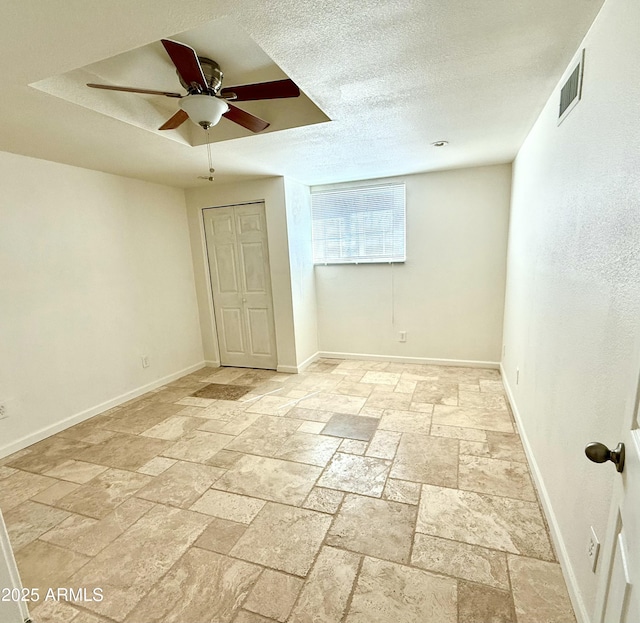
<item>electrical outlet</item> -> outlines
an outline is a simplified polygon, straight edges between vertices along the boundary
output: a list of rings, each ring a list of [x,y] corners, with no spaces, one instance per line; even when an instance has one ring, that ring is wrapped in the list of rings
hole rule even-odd
[[[149,361],[149,356],[147,355],[145,355],[141,357],[142,365],[143,368],[148,368],[150,364]]]
[[[519,383],[519,375],[520,373],[519,368],[516,368],[516,385],[520,384]]]
[[[399,336],[398,338],[399,342],[406,342],[407,340],[407,332],[405,331],[401,331],[399,332]]]
[[[7,404],[4,402],[0,402],[0,420],[7,418],[8,418],[9,414],[8,413]]]
[[[597,565],[600,547],[600,543],[595,532],[593,527],[590,527],[590,532],[588,541],[587,546],[587,556],[591,564],[591,568],[592,572],[595,572]]]

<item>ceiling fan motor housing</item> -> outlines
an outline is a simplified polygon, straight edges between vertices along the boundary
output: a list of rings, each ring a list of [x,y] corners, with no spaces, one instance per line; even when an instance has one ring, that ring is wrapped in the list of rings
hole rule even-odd
[[[222,86],[223,73],[218,64],[213,60],[206,57],[198,56],[210,93],[217,94]],[[194,89],[184,81],[179,72],[176,72],[182,86],[189,92],[190,92]]]

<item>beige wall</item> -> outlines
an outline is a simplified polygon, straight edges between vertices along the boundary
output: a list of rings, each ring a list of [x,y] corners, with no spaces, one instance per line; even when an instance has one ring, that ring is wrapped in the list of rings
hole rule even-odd
[[[315,267],[316,278],[320,351],[327,352],[444,360],[499,362],[501,346],[511,168],[509,164],[385,179],[406,183],[407,229],[407,261],[403,264],[320,265]],[[398,331],[407,331],[407,343],[398,342]]]
[[[502,365],[522,424],[523,439],[533,458],[533,466],[579,617],[582,622],[600,620],[593,612],[597,584],[607,565],[601,560],[597,574],[592,573],[585,551],[591,525],[602,542],[611,536],[607,523],[613,484],[618,477],[614,470],[587,462],[583,448],[589,441],[602,441],[613,447],[619,440],[624,419],[629,418],[638,370],[640,335],[640,121],[638,113],[640,100],[640,4],[635,0],[608,0],[584,41],[586,57],[582,100],[559,127],[557,123],[559,88],[555,90],[520,151],[514,165],[504,339],[507,351]]]
[[[0,152],[0,401],[6,401],[9,417],[0,421],[0,455],[8,454],[136,394],[201,365],[203,360],[183,190],[176,189],[54,163]],[[151,366],[143,370],[140,356],[148,354]]]
[[[206,245],[202,217],[202,208],[222,206],[261,201],[265,202],[270,267],[272,284],[278,363],[278,368],[286,372],[294,372],[297,367],[292,301],[291,274],[289,260],[284,182],[283,178],[270,178],[262,180],[254,180],[236,184],[220,185],[187,190],[186,194],[197,296],[205,360],[215,364],[219,363],[218,346],[207,262]]]

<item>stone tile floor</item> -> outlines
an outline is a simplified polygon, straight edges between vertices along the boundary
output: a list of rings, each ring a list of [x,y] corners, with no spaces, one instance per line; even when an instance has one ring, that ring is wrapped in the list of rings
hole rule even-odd
[[[30,610],[36,623],[271,623],[570,623],[575,620],[497,370],[359,361],[320,360],[299,375],[233,368],[205,368],[60,433],[0,461],[0,502],[24,584],[45,594],[48,588],[102,588],[103,601],[41,602]]]

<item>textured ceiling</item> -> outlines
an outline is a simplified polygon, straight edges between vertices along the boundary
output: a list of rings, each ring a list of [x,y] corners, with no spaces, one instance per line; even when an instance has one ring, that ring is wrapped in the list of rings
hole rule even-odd
[[[161,87],[149,77],[141,84],[139,68],[112,59],[146,45],[151,51],[155,42],[226,18],[274,62],[272,66],[246,65],[251,56],[240,37],[225,37],[223,55],[238,67],[225,76],[226,84],[276,79],[274,66],[290,76],[331,121],[259,135],[227,138],[211,145],[217,182],[284,174],[309,185],[499,162],[510,162],[602,4],[602,0],[483,0],[388,0],[271,0],[135,0],[12,0],[4,3],[0,31],[2,97],[0,101],[0,149],[181,187],[209,184],[196,179],[208,169],[204,146],[192,147],[177,134],[172,141],[150,130],[28,86],[97,63],[114,83]],[[437,149],[429,145],[440,138],[450,141],[449,147]]]

